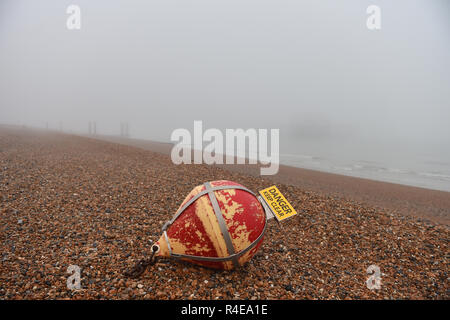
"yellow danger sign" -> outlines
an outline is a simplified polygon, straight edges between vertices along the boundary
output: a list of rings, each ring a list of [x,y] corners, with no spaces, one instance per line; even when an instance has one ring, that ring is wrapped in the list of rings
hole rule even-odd
[[[297,213],[292,206],[287,200],[281,193],[276,186],[273,186],[260,191],[259,192],[271,210],[274,214],[278,221],[280,221],[293,216],[297,214]]]

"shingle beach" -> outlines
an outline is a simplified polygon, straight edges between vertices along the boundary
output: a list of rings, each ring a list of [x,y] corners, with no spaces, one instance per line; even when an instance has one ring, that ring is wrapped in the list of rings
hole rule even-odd
[[[152,244],[161,234],[161,226],[170,219],[191,189],[207,181],[226,179],[235,181],[256,192],[274,184],[270,179],[207,165],[174,165],[167,155],[121,144],[56,132],[7,127],[0,127],[0,299],[400,299],[450,299],[448,251],[449,235],[448,225],[397,212],[300,185],[277,183],[278,187],[297,211],[298,215],[280,225],[271,220],[261,248],[251,261],[237,271],[217,271],[171,260],[162,260],[149,268],[139,279],[127,279],[122,273],[140,259],[149,255]],[[378,265],[382,273],[380,290],[370,290],[366,285],[369,265]],[[81,269],[81,290],[67,289],[68,265],[78,265]],[[441,220],[449,215],[444,206],[440,211]],[[442,203],[448,202],[449,193],[442,192]]]

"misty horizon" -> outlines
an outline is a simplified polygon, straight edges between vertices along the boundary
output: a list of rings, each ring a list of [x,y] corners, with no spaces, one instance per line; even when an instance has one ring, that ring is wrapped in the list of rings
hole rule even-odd
[[[128,122],[130,137],[170,143],[170,133],[177,128],[192,129],[194,120],[202,120],[207,128],[280,128],[280,153],[301,156],[322,157],[334,162],[375,160],[398,169],[418,168],[416,162],[431,161],[450,163],[450,89],[450,39],[449,35],[450,7],[448,1],[375,1],[382,11],[382,29],[375,31],[368,30],[366,9],[373,1],[347,1],[343,4],[332,1],[228,1],[224,2],[194,1],[100,1],[82,1],[2,1],[0,7],[0,123],[33,126],[88,134],[88,123],[96,121],[98,134],[119,135],[121,122]],[[81,30],[66,29],[67,8],[72,3],[81,7]],[[447,167],[441,174],[450,174]]]

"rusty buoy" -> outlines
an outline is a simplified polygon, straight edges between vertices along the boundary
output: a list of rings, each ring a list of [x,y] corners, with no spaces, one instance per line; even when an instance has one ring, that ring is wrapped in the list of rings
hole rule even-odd
[[[235,182],[224,180],[207,182],[194,188],[182,203],[174,217],[163,226],[163,233],[152,249],[156,256],[180,259],[204,266],[213,268],[229,270],[241,266],[251,259],[261,245],[266,227],[266,214],[263,207],[255,194],[243,186]]]

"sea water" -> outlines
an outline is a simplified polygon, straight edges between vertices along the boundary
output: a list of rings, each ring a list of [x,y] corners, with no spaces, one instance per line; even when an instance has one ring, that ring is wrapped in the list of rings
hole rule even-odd
[[[450,192],[450,149],[440,145],[413,143],[406,144],[404,143],[354,140],[348,141],[328,140],[288,139],[281,142],[280,163],[291,166],[369,179]]]

